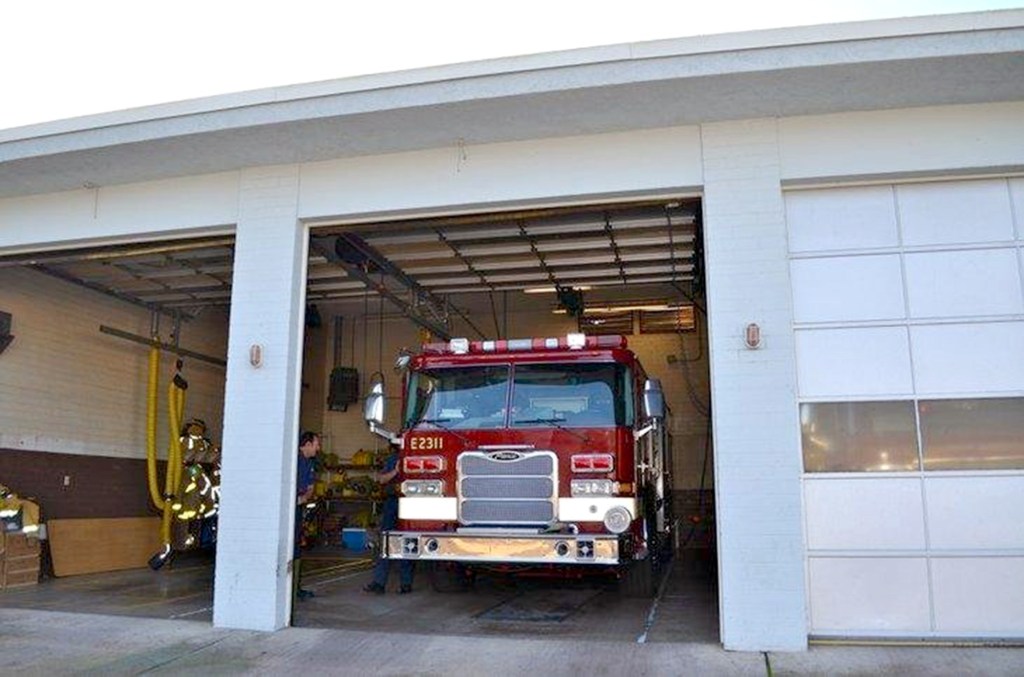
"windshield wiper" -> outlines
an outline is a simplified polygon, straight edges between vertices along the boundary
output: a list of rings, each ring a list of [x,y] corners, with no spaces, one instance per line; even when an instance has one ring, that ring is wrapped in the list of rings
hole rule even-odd
[[[435,426],[455,435],[467,445],[471,444],[470,440],[452,428],[443,424],[451,421],[453,419],[447,418],[434,418],[432,419],[421,419],[414,424],[414,427],[422,423]]]
[[[520,424],[530,424],[541,423],[551,425],[558,429],[573,435],[585,442],[590,443],[589,437],[580,434],[569,428],[558,424],[567,420],[563,417],[553,417],[551,418],[513,419],[513,426]]]

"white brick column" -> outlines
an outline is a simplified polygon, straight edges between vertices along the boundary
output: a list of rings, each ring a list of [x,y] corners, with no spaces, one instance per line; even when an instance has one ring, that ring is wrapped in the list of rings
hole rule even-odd
[[[719,567],[721,639],[727,650],[805,650],[807,645],[805,586],[794,334],[776,125],[774,119],[710,124],[702,127],[705,197],[703,207],[707,275]],[[762,347],[752,351],[744,346],[744,328],[751,322],[761,327]]]
[[[219,522],[213,615],[215,627],[273,630],[286,626],[290,619],[292,543],[302,351],[307,244],[305,230],[297,220],[298,167],[288,166],[243,171],[241,176],[232,291],[224,417],[222,501]],[[261,345],[263,365],[255,368],[250,362],[250,346]]]

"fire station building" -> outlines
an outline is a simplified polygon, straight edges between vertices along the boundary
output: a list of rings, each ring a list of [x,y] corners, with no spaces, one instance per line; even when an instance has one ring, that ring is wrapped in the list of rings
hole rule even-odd
[[[162,342],[191,350],[187,415],[203,419],[221,451],[221,483],[211,623],[217,627],[275,630],[291,623],[295,442],[302,428],[323,430],[325,450],[344,458],[374,444],[359,406],[328,406],[336,367],[358,370],[361,396],[373,371],[388,379],[389,417],[399,419],[394,355],[426,333],[487,339],[561,336],[574,331],[624,333],[651,375],[662,379],[671,409],[682,532],[697,494],[713,530],[719,639],[727,650],[803,650],[814,637],[1024,638],[1024,228],[1024,11],[1012,10],[695,37],[528,56],[252,91],[0,131],[0,441],[0,483],[34,494],[51,519],[133,517],[146,512],[146,349],[128,338],[160,333]],[[357,269],[326,254],[323,243],[352,234],[370,248]],[[164,380],[175,359],[167,350],[161,368]],[[548,286],[576,295],[530,293]],[[678,327],[684,305],[693,324]]]

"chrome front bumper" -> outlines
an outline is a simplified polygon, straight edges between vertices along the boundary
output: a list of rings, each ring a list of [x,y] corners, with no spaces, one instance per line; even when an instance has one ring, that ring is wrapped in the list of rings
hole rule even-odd
[[[502,563],[549,564],[584,564],[615,565],[620,563],[620,545],[618,536],[587,534],[521,534],[438,532],[408,532],[392,531],[382,533],[382,556],[390,559]]]

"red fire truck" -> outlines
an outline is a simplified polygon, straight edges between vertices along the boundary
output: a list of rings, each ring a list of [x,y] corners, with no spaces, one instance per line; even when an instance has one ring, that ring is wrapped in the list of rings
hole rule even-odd
[[[386,558],[482,565],[579,565],[612,568],[632,594],[654,594],[658,568],[671,551],[671,453],[660,381],[648,378],[623,336],[570,335],[557,338],[483,341],[460,339],[425,345],[419,354],[406,359],[400,434],[383,429],[385,396],[382,382],[375,383],[365,403],[365,417],[372,431],[399,447],[402,478],[399,502],[399,529],[381,534],[381,555]]]

